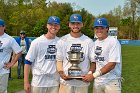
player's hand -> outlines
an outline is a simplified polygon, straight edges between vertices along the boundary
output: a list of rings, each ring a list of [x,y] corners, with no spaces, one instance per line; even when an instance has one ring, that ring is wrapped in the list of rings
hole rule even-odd
[[[83,76],[82,80],[86,82],[91,82],[94,78],[92,74],[87,74]]]
[[[5,63],[4,66],[5,69],[10,69],[14,64],[10,62],[9,63]]]
[[[69,77],[67,76],[66,75],[63,71],[59,71],[59,74],[61,78],[65,80],[69,80]]]
[[[30,93],[31,91],[31,87],[29,83],[25,84],[24,85],[24,89],[26,93]]]

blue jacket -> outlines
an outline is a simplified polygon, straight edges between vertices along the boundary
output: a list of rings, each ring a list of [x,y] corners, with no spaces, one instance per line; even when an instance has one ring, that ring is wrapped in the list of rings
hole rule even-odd
[[[31,42],[29,38],[27,37],[25,37],[26,47],[26,51],[28,52],[30,45]],[[21,39],[21,37],[16,37],[18,38],[15,38],[17,43],[20,45]]]

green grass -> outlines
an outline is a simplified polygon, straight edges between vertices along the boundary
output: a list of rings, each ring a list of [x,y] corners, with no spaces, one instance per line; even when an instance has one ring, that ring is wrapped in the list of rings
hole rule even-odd
[[[12,77],[13,80],[9,80],[8,85],[8,93],[14,93],[18,91],[20,91],[24,89],[24,82],[23,78],[21,79],[17,79],[17,67],[13,67],[11,71],[12,73],[11,77]],[[29,77],[30,79],[29,80],[31,81],[31,72]],[[22,74],[22,76],[23,76],[23,75]]]
[[[8,93],[15,93],[17,91],[23,90],[23,79],[17,79],[17,67],[12,68],[12,69],[11,73],[12,71],[12,76],[13,80],[9,80],[8,85]]]
[[[122,56],[123,60],[122,73],[123,71],[122,76],[123,76],[125,80],[122,86],[123,86],[122,89],[122,93],[140,93],[140,46],[128,46],[124,45],[123,47],[122,45],[122,53],[123,55]]]
[[[122,75],[125,80],[122,86],[122,93],[139,93],[140,91],[140,46],[133,46],[123,45],[122,48],[122,59],[123,61],[122,66],[123,64],[122,69]],[[17,71],[16,67],[12,69],[12,78],[14,79],[9,81],[8,89],[8,93],[13,93],[17,91],[23,90],[23,79],[17,79]],[[89,88],[89,93],[92,93],[92,83],[91,86]]]

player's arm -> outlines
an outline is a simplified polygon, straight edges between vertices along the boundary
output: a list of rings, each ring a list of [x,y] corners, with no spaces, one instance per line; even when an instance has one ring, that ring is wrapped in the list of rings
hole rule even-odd
[[[109,62],[109,63],[104,66],[104,67],[97,71],[92,74],[90,73],[92,72],[90,72],[86,75],[84,76],[83,81],[89,82],[93,80],[95,78],[105,74],[109,72],[113,69],[115,68],[116,63],[114,62]],[[91,71],[96,71],[94,70],[96,69],[92,70]],[[95,67],[95,63],[93,66]],[[91,69],[93,69],[92,67]]]
[[[108,58],[109,61],[105,66],[100,69],[101,74],[100,72],[100,74],[103,75],[109,72],[113,69],[114,69],[117,63],[120,63],[121,59],[121,55],[120,57],[121,53],[121,47],[119,42],[117,41],[115,42],[114,40],[113,45],[110,49],[109,54],[109,60]],[[94,77],[98,77],[98,73],[96,76],[96,72]],[[98,72],[99,72],[99,71],[98,70]],[[99,75],[99,76],[100,76],[101,75]]]
[[[27,60],[25,61],[24,70],[24,91],[25,89],[26,93],[30,93],[31,86],[30,85],[29,80],[29,76],[32,62],[31,62]]]
[[[103,67],[99,70],[93,73],[93,77],[95,78],[103,75],[109,72],[113,69],[115,68],[116,64],[116,62],[110,62],[108,63]]]
[[[22,52],[18,52],[20,53],[15,54],[13,58],[11,63],[14,64],[12,66],[16,63],[22,54]]]
[[[57,65],[57,70],[59,74],[62,79],[67,80],[69,79],[68,76],[65,75],[63,68],[63,62],[61,61],[57,61],[56,67]]]
[[[20,52],[16,54],[14,54],[14,56],[12,58],[11,62],[5,63],[5,64],[4,68],[8,69],[12,67],[18,60],[22,53]]]
[[[116,64],[116,62],[111,62],[107,63],[104,67],[100,69],[101,73],[101,75],[103,75],[109,72],[113,69],[115,68]]]
[[[63,51],[63,42],[64,44],[63,40],[59,40],[57,44],[56,45],[57,49],[56,58],[56,67],[59,74],[62,79],[67,80],[68,80],[68,76],[66,76],[66,75],[63,68],[63,57],[64,55],[62,51]]]

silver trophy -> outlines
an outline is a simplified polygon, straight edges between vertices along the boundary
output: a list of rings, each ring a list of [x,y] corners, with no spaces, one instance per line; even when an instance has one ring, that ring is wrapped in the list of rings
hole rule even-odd
[[[82,71],[78,65],[78,63],[79,65],[82,60],[81,59],[83,55],[83,52],[79,52],[81,51],[77,49],[74,49],[68,52],[69,57],[68,55],[68,61],[73,65],[69,68],[68,69],[68,75],[70,79],[82,79],[82,75],[81,77]]]

